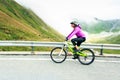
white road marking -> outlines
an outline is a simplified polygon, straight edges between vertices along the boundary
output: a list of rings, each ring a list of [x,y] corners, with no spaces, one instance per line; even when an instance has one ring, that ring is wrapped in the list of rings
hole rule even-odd
[[[35,60],[44,61],[50,61],[52,59],[48,58],[0,58],[0,61],[10,61],[14,60],[19,61],[37,61]],[[116,61],[104,60],[95,60],[95,62],[99,62],[112,63],[120,63],[120,61]],[[76,60],[70,59],[65,59],[68,61],[74,61]]]
[[[112,63],[120,63],[120,61],[112,61],[108,60],[110,61],[106,60],[95,60],[95,62],[101,62]]]
[[[29,61],[27,60],[34,61],[39,60],[44,61],[48,61],[52,59],[42,58],[0,58],[0,60],[16,60],[20,61],[18,60]]]

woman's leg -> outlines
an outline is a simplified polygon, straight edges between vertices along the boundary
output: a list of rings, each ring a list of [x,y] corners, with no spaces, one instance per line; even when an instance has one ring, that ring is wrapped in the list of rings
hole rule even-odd
[[[79,51],[78,48],[77,44],[78,38],[75,38],[71,40],[71,41],[74,46],[74,48],[73,49],[75,53]],[[75,56],[71,59],[77,59],[78,57],[78,55],[76,54],[73,55]]]
[[[75,38],[70,41],[73,43],[73,44],[76,50],[77,49],[78,51],[79,47],[77,46],[80,46],[82,42],[83,42],[87,39],[85,38]]]
[[[75,52],[78,52],[79,51],[79,47],[77,46],[80,46],[82,42],[83,42],[87,39],[83,38],[75,38],[71,40],[71,41],[75,47]],[[76,54],[73,55],[75,56],[71,59],[77,59],[78,57],[78,55]]]
[[[71,41],[74,46],[77,45],[77,41],[76,43],[77,39],[78,38],[73,38]]]
[[[86,38],[78,38],[77,45],[78,46],[82,45],[80,44],[84,42],[85,42]]]
[[[77,45],[79,40],[78,38],[75,38],[71,40],[71,41],[74,46],[75,50],[78,50],[79,49]]]
[[[78,50],[80,45],[82,45],[80,44],[86,40],[86,38],[75,38],[70,41],[73,43],[73,44],[76,50]]]

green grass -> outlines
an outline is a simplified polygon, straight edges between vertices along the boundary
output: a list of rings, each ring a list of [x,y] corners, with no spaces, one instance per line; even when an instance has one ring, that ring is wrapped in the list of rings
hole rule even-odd
[[[103,54],[120,54],[120,50],[114,50],[108,49],[104,49],[103,52]],[[100,49],[93,49],[98,52],[99,52],[100,55]]]
[[[120,21],[120,19],[115,19],[113,20],[107,20],[103,21],[105,20],[101,21],[101,20],[96,22],[92,22],[88,24],[89,23],[83,22],[81,22],[81,23],[83,30],[84,30],[90,33],[94,34],[98,34],[104,31],[105,32],[109,32],[113,27],[114,24],[114,30],[113,28],[112,32],[119,32],[120,30],[120,23],[117,22]]]
[[[34,41],[32,40],[37,41],[63,41],[64,39],[62,35],[53,29],[48,25],[32,11],[31,10],[24,7],[20,5],[16,2],[13,0],[0,0],[0,40],[19,40]],[[11,50],[9,49],[14,50],[19,50],[19,48],[15,48],[15,47],[13,48],[5,48],[5,50]],[[0,50],[4,50],[4,47],[0,47],[3,48]],[[24,48],[20,48],[23,50],[24,50]],[[27,48],[28,50],[30,49],[28,48]]]
[[[111,35],[113,36],[109,36],[103,39],[100,39],[92,42],[96,43],[100,43],[101,45],[101,43],[104,44],[120,44],[120,36],[119,38],[120,35]],[[110,50],[106,49],[102,51],[104,52],[102,53],[113,54],[120,54],[120,50]],[[98,49],[97,51],[99,51]]]
[[[0,51],[32,51],[32,47],[0,47]],[[54,48],[49,47],[33,47],[34,51],[50,51]]]
[[[0,22],[0,28],[6,27],[4,28],[7,29],[10,33],[11,31],[11,34],[7,33],[13,37],[12,39],[19,40],[20,40],[20,35],[23,34],[24,40],[43,40],[58,41],[62,41],[63,37],[63,36],[59,34],[59,33],[54,30],[49,26],[41,19],[33,12],[29,9],[27,9],[15,2],[16,1],[10,0],[0,0],[0,7],[1,5],[0,9],[1,13],[0,11],[1,16],[0,17],[1,17]],[[0,36],[1,40],[4,36]],[[8,35],[8,40],[11,39],[11,37],[10,39]],[[4,32],[3,32],[3,33],[7,34]]]
[[[105,40],[100,41],[103,43],[104,42],[105,43],[116,44],[120,44],[120,35],[114,36],[113,34],[113,36],[105,38]],[[120,54],[120,50],[104,50],[105,53],[112,54]]]
[[[105,49],[107,50],[103,50],[104,53],[111,54],[120,54],[120,50],[111,50]]]
[[[114,44],[120,44],[120,34],[116,35],[113,34],[113,35],[103,38],[100,38],[95,41],[95,40],[92,41],[95,43],[101,43]]]

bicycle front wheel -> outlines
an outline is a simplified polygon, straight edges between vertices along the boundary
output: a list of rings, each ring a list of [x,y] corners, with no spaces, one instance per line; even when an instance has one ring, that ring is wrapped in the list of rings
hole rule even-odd
[[[88,65],[92,63],[93,63],[93,62],[95,58],[95,56],[93,51],[89,49],[82,49],[81,52],[81,56],[78,57],[78,61],[82,64],[84,65]],[[82,56],[82,54],[83,54],[83,55]]]
[[[64,62],[67,56],[67,54],[65,50],[61,47],[57,47],[55,48],[51,51],[51,52],[50,56],[53,62],[54,61],[56,63],[60,63]]]

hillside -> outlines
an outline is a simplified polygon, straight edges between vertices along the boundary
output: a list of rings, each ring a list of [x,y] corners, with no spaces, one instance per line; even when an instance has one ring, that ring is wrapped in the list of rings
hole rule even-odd
[[[13,0],[0,0],[0,40],[27,40],[44,41],[61,41],[63,40],[63,36],[59,34],[59,33],[54,30],[49,26],[33,12],[29,9],[27,9],[20,5],[16,2]]]
[[[90,33],[95,34],[103,32],[119,32],[120,30],[120,19],[108,20],[104,20],[98,19],[96,18],[95,22],[92,22],[88,24],[85,22],[81,22],[81,26],[82,25],[84,30]]]
[[[90,23],[82,22],[81,20],[80,24],[82,25],[83,31],[84,29],[87,33],[88,31],[89,37],[89,38],[88,42],[97,43],[107,43],[116,44],[120,44],[120,37],[119,39],[120,33],[120,19],[108,20],[103,20],[96,18],[94,19],[96,20]]]
[[[101,42],[109,43],[114,44],[120,44],[120,36],[119,38],[120,35],[115,36],[107,37],[105,39],[107,40],[102,40]]]
[[[120,32],[118,33],[107,33],[93,34],[89,35],[90,38],[88,40],[89,42],[94,43],[101,43],[114,44],[120,44],[120,39],[119,35],[120,37]],[[108,34],[109,34],[109,35],[108,36]]]

